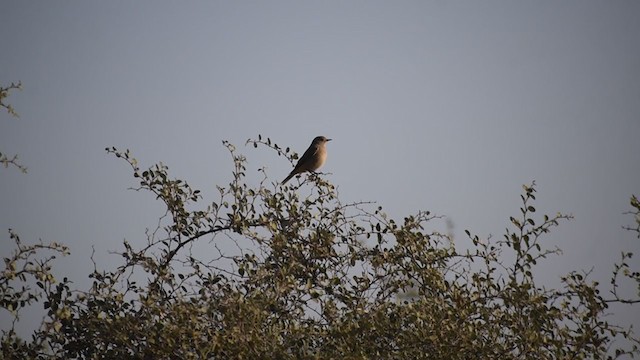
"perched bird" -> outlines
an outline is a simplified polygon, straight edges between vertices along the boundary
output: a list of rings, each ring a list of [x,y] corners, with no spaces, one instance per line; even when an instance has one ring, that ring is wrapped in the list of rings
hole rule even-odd
[[[322,136],[316,136],[309,147],[298,161],[296,165],[289,175],[281,182],[282,186],[294,176],[303,172],[314,172],[324,164],[327,156],[326,147],[326,143],[332,140]]]

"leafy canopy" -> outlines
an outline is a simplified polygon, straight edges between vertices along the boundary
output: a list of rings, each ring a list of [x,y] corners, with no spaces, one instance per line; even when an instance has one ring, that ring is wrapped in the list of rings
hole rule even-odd
[[[48,314],[43,324],[28,341],[19,338],[12,327],[2,333],[2,358],[46,358],[217,359],[236,358],[301,359],[602,359],[638,354],[638,340],[629,329],[607,322],[607,309],[611,303],[635,303],[639,300],[622,298],[616,292],[623,277],[639,283],[639,274],[629,269],[630,253],[624,253],[611,279],[612,291],[604,296],[600,285],[578,271],[565,275],[559,288],[547,289],[535,279],[535,267],[549,256],[559,254],[559,249],[545,249],[544,236],[569,217],[563,214],[538,216],[535,207],[536,183],[523,186],[522,205],[501,239],[482,239],[466,230],[465,251],[448,235],[437,231],[442,219],[426,211],[394,221],[373,203],[342,203],[334,186],[319,174],[307,174],[283,188],[263,173],[256,186],[247,185],[246,159],[231,143],[223,142],[233,160],[232,181],[226,186],[217,188],[216,201],[205,201],[202,193],[183,180],[172,178],[163,163],[142,170],[129,151],[106,150],[129,164],[138,183],[137,191],[147,192],[163,203],[166,211],[155,228],[147,231],[145,240],[124,241],[119,266],[94,270],[89,276],[94,284],[88,289],[74,289],[66,277],[59,282],[51,275],[51,259],[69,250],[61,244],[22,245],[18,235],[10,233],[17,246],[1,277],[2,307],[17,316],[40,299]],[[257,148],[269,148],[293,163],[298,155],[260,137],[247,142]],[[639,225],[640,206],[634,196],[631,204]]]

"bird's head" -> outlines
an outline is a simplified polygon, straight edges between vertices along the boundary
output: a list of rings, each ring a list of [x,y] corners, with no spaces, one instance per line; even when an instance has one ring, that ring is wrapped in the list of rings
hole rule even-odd
[[[319,145],[327,143],[327,142],[332,140],[333,139],[329,139],[324,136],[318,136],[314,138],[313,143],[315,145]]]

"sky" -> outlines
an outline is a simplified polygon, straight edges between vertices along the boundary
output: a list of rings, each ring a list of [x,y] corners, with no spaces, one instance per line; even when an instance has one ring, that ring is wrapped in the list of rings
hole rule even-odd
[[[640,1],[554,1],[191,1],[32,2],[3,0],[0,15],[0,84],[22,81],[23,91],[13,91],[7,100],[21,116],[17,119],[0,112],[0,152],[17,155],[30,172],[0,168],[0,255],[7,257],[11,249],[7,228],[13,228],[25,242],[56,241],[70,245],[71,255],[54,263],[56,271],[80,285],[87,284],[92,250],[100,267],[118,266],[119,258],[108,253],[120,249],[123,239],[142,245],[146,228],[154,227],[163,211],[152,196],[126,189],[136,185],[128,165],[105,152],[105,146],[131,150],[143,168],[160,161],[170,167],[170,174],[211,195],[231,180],[232,161],[221,141],[228,140],[249,158],[248,182],[255,183],[263,176],[256,170],[264,167],[271,181],[281,181],[291,169],[291,164],[271,151],[244,146],[245,140],[262,135],[301,154],[316,135],[332,138],[323,172],[338,189],[342,202],[375,201],[394,219],[425,210],[445,216],[452,222],[456,245],[469,246],[464,229],[483,237],[501,237],[511,217],[519,214],[521,186],[536,181],[538,213],[571,213],[575,218],[555,229],[542,245],[559,246],[564,255],[547,260],[538,270],[544,283],[557,284],[560,276],[571,270],[593,270],[593,277],[605,284],[621,251],[640,251],[640,240],[621,227],[633,223],[628,199],[640,190]],[[629,316],[630,308],[614,308],[613,319],[640,326],[640,315]],[[640,269],[637,256],[631,264]]]

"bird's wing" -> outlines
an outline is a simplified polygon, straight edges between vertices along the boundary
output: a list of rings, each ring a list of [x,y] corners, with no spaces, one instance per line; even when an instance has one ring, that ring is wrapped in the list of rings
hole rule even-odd
[[[298,161],[294,169],[294,171],[298,169],[303,165],[312,159],[318,150],[318,147],[313,145],[309,147]]]

